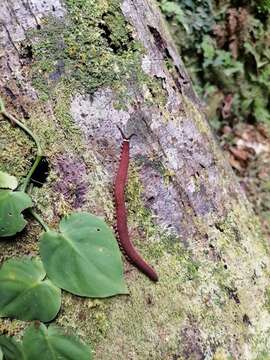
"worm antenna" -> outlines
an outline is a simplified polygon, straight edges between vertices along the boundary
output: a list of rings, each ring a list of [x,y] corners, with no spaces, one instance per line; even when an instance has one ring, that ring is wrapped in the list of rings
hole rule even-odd
[[[138,136],[134,133],[133,132],[130,136],[126,136],[121,128],[117,125],[116,125],[121,134],[121,135],[124,140],[128,140],[129,141],[132,137],[133,136]]]

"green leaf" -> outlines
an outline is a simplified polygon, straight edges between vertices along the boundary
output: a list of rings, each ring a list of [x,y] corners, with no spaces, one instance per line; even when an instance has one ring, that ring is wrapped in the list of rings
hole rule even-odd
[[[231,66],[227,68],[224,68],[224,74],[229,77],[234,74],[237,73],[243,73],[243,64],[237,61],[233,62],[232,62]]]
[[[165,1],[161,4],[161,8],[164,13],[168,16],[175,16],[176,21],[182,25],[187,33],[190,33],[189,27],[186,21],[186,17],[181,7],[173,1]]]
[[[26,331],[23,338],[23,347],[27,360],[57,360],[61,359],[66,360],[90,360],[92,357],[90,347],[84,344],[75,337],[71,336],[65,335],[61,329],[52,325],[47,328],[44,324],[40,324],[36,325],[31,325]]]
[[[24,210],[32,206],[32,201],[30,197],[26,193],[22,192],[7,190],[0,190],[0,237],[14,236],[18,232],[22,231],[26,224],[27,223],[21,213]]]
[[[21,343],[18,342],[14,339],[12,337],[0,336],[0,349],[2,349],[2,352],[5,358],[5,360],[24,360],[25,358],[22,347]],[[1,355],[0,358],[1,360]]]
[[[9,189],[13,190],[17,188],[18,184],[16,177],[9,175],[9,174],[2,171],[0,171],[0,188],[3,189]]]
[[[0,348],[0,360],[3,360],[3,353],[1,349],[1,346]]]
[[[113,233],[103,220],[93,215],[86,213],[74,213],[60,221],[60,232],[50,231],[46,232],[41,236],[40,245],[40,252],[43,263],[49,278],[58,286],[74,294],[91,297],[106,297],[118,294],[126,294],[127,290],[123,278],[123,273],[121,257],[117,243]]]
[[[84,344],[76,337],[69,335],[65,335],[61,329],[52,325],[47,328],[44,324],[36,323],[29,326],[25,332],[22,342],[17,342],[13,337],[0,336],[0,360],[1,360],[1,354],[5,356],[5,360],[61,360],[91,360],[92,358],[91,350],[89,346]]]
[[[259,106],[255,106],[254,109],[254,115],[257,121],[260,122],[269,122],[270,120],[270,114],[268,110],[268,109]]]
[[[9,260],[5,262],[0,270],[0,317],[10,317],[22,320],[32,320],[37,319],[46,322],[52,320],[57,314],[61,305],[61,290],[58,288],[48,280],[44,280],[46,273],[40,260],[36,259],[28,259],[15,260]]]
[[[215,53],[216,51],[214,46],[214,42],[209,35],[205,35],[202,42],[201,47],[203,51],[204,59],[205,57],[205,63],[207,60],[207,64],[211,64],[212,60],[214,59]],[[205,66],[207,66],[206,64]]]

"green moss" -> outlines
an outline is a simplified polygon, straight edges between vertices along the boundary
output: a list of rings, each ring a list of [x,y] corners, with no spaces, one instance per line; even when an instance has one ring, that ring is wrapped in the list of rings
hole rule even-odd
[[[71,99],[73,91],[73,87],[67,84],[60,82],[53,92],[54,113],[59,126],[60,125],[66,136],[73,144],[76,150],[80,150],[78,148],[82,142],[82,135],[80,130],[74,122],[71,115],[70,110]],[[76,140],[75,142],[72,140]]]
[[[153,237],[156,233],[156,228],[153,222],[151,211],[145,207],[142,199],[143,189],[139,176],[138,167],[137,169],[135,165],[131,165],[129,172],[129,179],[126,192],[128,206],[129,218],[132,223],[136,217],[136,224],[144,233],[147,238]]]
[[[138,91],[138,86],[143,90],[143,84],[147,84],[153,102],[165,101],[165,94],[160,81],[145,74],[141,68],[141,59],[144,51],[140,43],[133,38],[132,29],[123,16],[120,6],[120,0],[107,1],[109,0],[98,1],[92,0],[80,1],[66,0],[68,14],[63,21],[51,17],[45,20],[42,29],[31,34],[34,39],[33,50],[32,83],[39,92],[42,100],[50,99],[52,91],[58,83],[62,81],[62,74],[65,79],[65,85],[73,89],[82,89],[89,93],[94,93],[99,87],[110,86],[119,94],[115,102],[118,107],[126,106],[127,97],[130,96],[130,102],[134,97],[134,92]]]
[[[265,306],[269,313],[270,313],[270,288],[267,288],[265,291]]]
[[[91,338],[91,342],[95,343],[100,341],[104,337],[105,337],[110,329],[109,324],[109,312],[108,301],[110,304],[110,300],[104,300],[81,298],[70,295],[72,294],[65,293],[63,296],[63,310],[57,320],[57,323],[72,331],[77,333],[79,329],[79,335],[83,337],[85,341],[89,342],[89,338]],[[84,323],[84,327],[81,332],[79,322]],[[85,337],[86,332],[88,337]]]
[[[26,326],[25,322],[17,320],[3,319],[0,323],[0,333],[1,335],[4,334],[8,336],[13,336],[19,334]]]
[[[27,171],[30,167],[33,159],[33,143],[31,139],[23,132],[19,129],[11,125],[8,120],[4,119],[0,119],[1,124],[0,143],[0,169],[14,175],[20,179]]]

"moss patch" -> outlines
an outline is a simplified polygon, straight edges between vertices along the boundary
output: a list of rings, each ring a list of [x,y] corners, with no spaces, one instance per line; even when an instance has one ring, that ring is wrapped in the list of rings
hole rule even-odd
[[[21,177],[31,166],[31,162],[33,159],[34,152],[32,148],[33,144],[32,140],[23,132],[19,129],[13,126],[5,119],[1,117],[0,120],[1,125],[0,142],[0,169],[18,177]]]
[[[32,83],[39,92],[41,99],[46,100],[51,98],[51,93],[57,83],[63,81],[70,90],[82,89],[88,93],[93,93],[99,88],[108,86],[117,91],[119,97],[116,101],[116,107],[127,106],[127,93],[130,94],[130,102],[134,96],[134,92],[143,89],[143,84],[147,84],[152,98],[159,97],[155,101],[165,101],[165,94],[160,81],[145,74],[141,68],[141,58],[144,51],[140,43],[133,38],[132,29],[123,16],[120,6],[121,2],[117,0],[110,1],[106,0],[100,1],[90,0],[82,1],[66,0],[68,14],[63,21],[51,17],[44,20],[41,30],[30,33],[34,40],[33,49]],[[125,102],[120,99],[125,95]]]

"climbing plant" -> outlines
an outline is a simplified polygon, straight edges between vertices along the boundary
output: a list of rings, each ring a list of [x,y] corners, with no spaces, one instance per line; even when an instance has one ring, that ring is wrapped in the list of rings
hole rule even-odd
[[[79,340],[74,336],[65,334],[63,330],[53,325],[51,325],[47,328],[44,324],[36,322],[28,327],[24,333],[22,341],[16,341],[14,338],[5,336],[0,336],[0,359],[4,356],[6,360],[35,360],[37,359],[44,360],[71,359],[90,360],[92,359],[90,347]]]
[[[44,230],[39,240],[40,257],[11,259],[3,263],[0,269],[0,317],[8,317],[23,320],[36,320],[48,322],[56,318],[61,306],[61,288],[76,295],[99,298],[128,293],[123,276],[123,267],[120,252],[113,232],[110,228],[101,218],[86,212],[71,213],[60,221],[59,230],[52,229],[34,209],[30,191],[32,186],[31,179],[43,156],[41,147],[38,138],[25,125],[6,110],[3,102],[0,97],[0,115],[19,127],[34,140],[37,150],[35,160],[28,173],[21,183],[14,177],[0,170],[0,240],[15,235],[23,230],[27,223],[22,211],[27,211],[40,223]],[[30,360],[39,358],[45,360],[62,358],[77,359],[89,359],[90,353],[89,347],[83,344],[73,337],[67,337],[59,330],[52,326],[48,328],[43,324],[39,323],[29,327],[24,336],[22,343],[17,342],[12,338],[0,336],[0,359],[13,360]]]
[[[10,317],[22,320],[33,320],[38,319],[47,322],[56,317],[61,305],[61,290],[57,287],[49,280],[45,278],[46,274],[42,262],[36,258],[32,259],[23,258],[25,259],[8,260],[4,263],[0,271],[0,317]]]
[[[123,280],[121,257],[112,231],[101,219],[88,213],[73,213],[61,220],[59,228],[60,232],[49,230],[42,234],[40,241],[40,253],[49,278],[60,287],[70,292],[81,296],[98,297],[106,297],[121,293],[124,294],[128,292]]]
[[[207,104],[207,112],[213,127],[218,128],[227,123],[232,124],[241,121],[270,123],[269,105],[270,97],[270,64],[269,37],[270,23],[269,19],[270,5],[269,0],[252,1],[248,2],[231,0],[220,1],[210,0],[158,0],[161,9],[169,23],[185,65],[189,71],[199,95]]]

